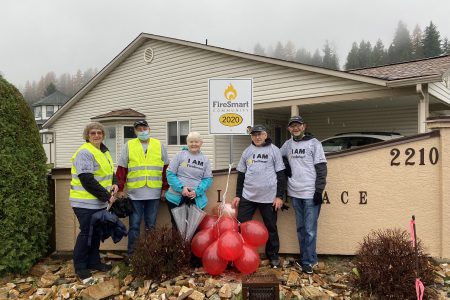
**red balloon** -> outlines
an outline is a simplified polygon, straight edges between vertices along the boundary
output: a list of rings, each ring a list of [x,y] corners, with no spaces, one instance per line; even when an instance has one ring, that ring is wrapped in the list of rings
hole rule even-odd
[[[234,260],[238,258],[242,254],[243,250],[243,240],[241,235],[237,232],[228,230],[222,234],[218,240],[218,255],[222,258],[226,260]]]
[[[244,274],[248,274],[252,273],[256,271],[260,263],[260,260],[259,255],[255,249],[248,245],[244,243],[243,248],[243,253],[238,259],[234,260],[234,263],[236,267],[240,272]]]
[[[228,263],[229,262],[225,260],[218,256],[218,241],[215,241],[204,251],[202,259],[203,269],[204,267],[205,271],[212,275],[218,275],[222,273],[226,268]]]
[[[206,229],[208,228],[212,228],[217,221],[218,217],[214,215],[206,215],[203,219],[199,226],[200,230]]]
[[[215,237],[216,238],[220,237],[223,233],[229,230],[238,232],[238,225],[237,221],[233,218],[228,216],[223,216],[219,218],[218,222],[214,225],[213,229],[213,233]]]
[[[201,258],[204,252],[208,247],[210,245],[214,242],[213,231],[212,227],[207,229],[204,229],[196,233],[192,240],[191,245],[192,253],[196,256]]]
[[[267,242],[268,238],[268,231],[264,225],[264,224],[259,221],[255,220],[251,220],[240,224],[241,234],[245,242],[251,246],[256,247],[262,246]]]

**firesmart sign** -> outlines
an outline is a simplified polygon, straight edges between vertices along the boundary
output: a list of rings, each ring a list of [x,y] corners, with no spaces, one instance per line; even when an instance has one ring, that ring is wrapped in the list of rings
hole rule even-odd
[[[209,79],[209,133],[219,135],[242,135],[247,134],[247,127],[253,125],[252,79],[244,78],[235,78],[231,79]]]

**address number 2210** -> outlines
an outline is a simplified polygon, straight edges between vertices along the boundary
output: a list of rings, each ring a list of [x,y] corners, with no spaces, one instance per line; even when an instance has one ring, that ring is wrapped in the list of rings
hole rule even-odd
[[[429,162],[433,165],[437,164],[439,157],[439,153],[437,147],[431,147],[427,153],[424,147],[418,150],[418,158],[414,156],[416,156],[416,150],[413,148],[409,148],[405,149],[404,153],[405,157],[401,156],[401,151],[397,148],[391,149],[390,153],[392,157],[390,165],[393,166],[399,166],[404,159],[404,165],[409,166],[415,165],[417,161],[419,165],[424,165]]]

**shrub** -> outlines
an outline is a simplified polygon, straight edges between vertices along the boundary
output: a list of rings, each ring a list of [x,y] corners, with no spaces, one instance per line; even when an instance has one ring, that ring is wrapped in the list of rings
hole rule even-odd
[[[0,276],[6,273],[26,273],[35,261],[41,257],[47,250],[49,232],[48,227],[49,205],[47,188],[46,159],[45,153],[42,147],[38,129],[32,113],[19,91],[12,85],[0,76],[0,135],[1,139],[0,154]]]
[[[148,278],[154,280],[165,280],[165,278],[171,278],[179,275],[188,268],[191,254],[190,244],[185,242],[178,232],[168,227],[157,227],[153,230],[147,231],[138,239],[134,253],[131,258],[132,272],[134,276]]]
[[[358,276],[354,280],[355,285],[360,288],[378,296],[383,299],[416,299],[415,285],[416,273],[416,254],[411,241],[411,237],[409,233],[403,230],[398,229],[377,230],[365,237],[356,254],[355,260]],[[418,274],[425,286],[433,282],[433,268],[423,250],[422,243],[417,240],[418,256]],[[428,294],[429,289],[425,289],[425,298],[431,297]]]

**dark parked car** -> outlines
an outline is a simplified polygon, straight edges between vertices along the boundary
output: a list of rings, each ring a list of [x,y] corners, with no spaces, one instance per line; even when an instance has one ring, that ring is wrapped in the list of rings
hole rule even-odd
[[[379,142],[393,139],[402,137],[402,135],[398,133],[390,132],[349,132],[347,133],[341,133],[329,138],[327,138],[321,141],[323,148],[325,153],[335,152],[350,149],[361,146]]]

